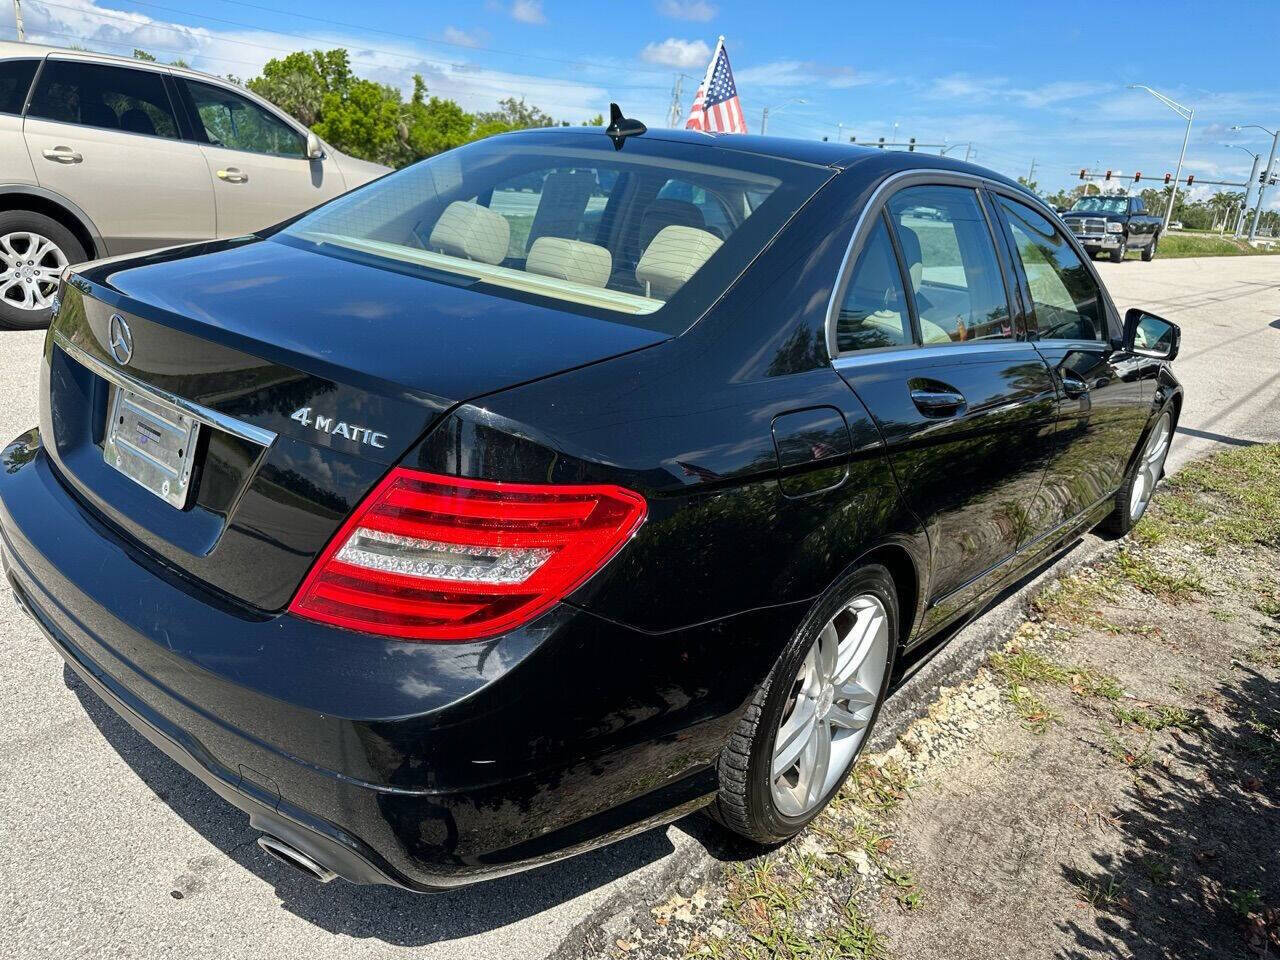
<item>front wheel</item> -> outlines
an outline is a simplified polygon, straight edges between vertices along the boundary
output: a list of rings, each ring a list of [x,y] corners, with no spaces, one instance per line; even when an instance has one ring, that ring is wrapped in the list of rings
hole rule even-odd
[[[1144,514],[1151,501],[1157,484],[1164,474],[1164,465],[1170,446],[1173,430],[1173,417],[1170,409],[1164,409],[1147,436],[1146,440],[1125,481],[1117,492],[1113,510],[1101,524],[1103,529],[1118,536],[1123,536],[1130,532]]]
[[[1124,258],[1126,246],[1126,241],[1122,238],[1118,246],[1112,249],[1109,255],[1110,262],[1115,263],[1120,263]]]
[[[848,776],[876,720],[888,688],[898,641],[897,591],[886,568],[870,564],[848,575],[821,601],[795,635],[759,690],[722,752],[719,764],[720,790],[712,809],[713,816],[732,831],[758,843],[776,843],[796,834],[824,808]]]
[[[1154,259],[1157,249],[1159,234],[1153,234],[1151,241],[1142,251],[1141,257],[1144,262],[1150,262]]]

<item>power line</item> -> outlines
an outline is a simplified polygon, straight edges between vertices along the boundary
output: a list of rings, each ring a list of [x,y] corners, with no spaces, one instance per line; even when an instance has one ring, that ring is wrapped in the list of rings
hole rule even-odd
[[[27,0],[42,6],[67,10],[77,13],[129,24],[138,27],[146,27],[164,30],[195,39],[206,39],[285,54],[296,52],[292,49],[216,35],[206,36],[196,32],[199,28],[178,24],[153,21],[141,22],[128,16],[118,15],[99,10],[59,3],[54,0]],[[474,64],[437,59],[374,47],[364,47],[364,51],[399,58],[410,63],[464,70],[474,70]],[[131,0],[141,5],[256,31],[261,31],[260,27],[243,22],[200,14],[194,14],[142,0]],[[517,75],[527,77],[548,85],[580,90],[587,86],[598,85],[525,73]],[[275,30],[268,32],[310,43],[333,43],[332,38],[322,38]],[[205,59],[244,64],[257,67],[258,63],[217,57],[193,51],[182,51],[176,56],[199,56]],[[384,66],[365,59],[352,57],[352,63],[375,68]],[[93,41],[130,49],[132,44],[94,40]],[[51,35],[81,40],[86,39],[78,36],[45,31]],[[656,90],[665,88],[655,86],[633,86],[638,90]]]

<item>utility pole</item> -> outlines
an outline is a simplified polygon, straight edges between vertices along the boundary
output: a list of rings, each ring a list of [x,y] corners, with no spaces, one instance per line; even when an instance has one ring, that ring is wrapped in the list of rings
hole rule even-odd
[[[760,126],[760,135],[765,135],[767,131],[767,127],[769,112],[769,107],[765,106],[762,110],[762,114]]]
[[[1262,179],[1258,186],[1258,193],[1253,220],[1250,227],[1249,242],[1253,243],[1256,238],[1257,230],[1263,209],[1263,204],[1276,156],[1278,146],[1280,146],[1280,127],[1274,132],[1272,146],[1267,163],[1262,173]]]
[[[17,40],[20,42],[25,42],[25,32],[20,0],[14,0],[14,8]]]
[[[681,100],[683,74],[677,73],[673,84],[672,95],[668,116],[668,126],[673,129],[679,127],[683,114]]]
[[[1029,173],[1027,179],[1028,187],[1034,180],[1034,174],[1037,164],[1034,157],[1031,162]]]
[[[1234,231],[1235,238],[1239,239],[1242,235],[1246,212],[1249,205],[1249,200],[1252,195],[1259,172],[1259,168],[1261,161],[1261,155],[1252,153],[1253,161],[1252,166],[1248,177],[1239,219]]]

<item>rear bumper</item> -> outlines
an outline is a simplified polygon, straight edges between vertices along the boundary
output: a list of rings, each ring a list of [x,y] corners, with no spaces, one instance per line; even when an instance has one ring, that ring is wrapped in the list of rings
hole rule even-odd
[[[523,630],[476,644],[410,644],[335,630],[282,614],[269,617],[235,607],[170,570],[107,527],[64,486],[32,430],[0,454],[0,526],[6,570],[15,594],[73,670],[129,723],[225,799],[249,814],[253,827],[280,838],[348,880],[435,891],[547,862],[672,819],[706,802],[715,788],[714,760],[768,662],[804,611],[793,604],[662,635],[641,634],[563,604]],[[736,669],[726,676],[726,645]]]

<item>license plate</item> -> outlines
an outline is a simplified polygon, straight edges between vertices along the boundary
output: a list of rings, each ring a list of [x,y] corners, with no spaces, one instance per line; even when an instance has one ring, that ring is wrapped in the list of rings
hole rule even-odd
[[[116,386],[112,390],[108,421],[104,434],[104,458],[107,463],[141,486],[178,509],[184,507],[190,487],[192,467],[200,423],[171,403],[142,391]]]

